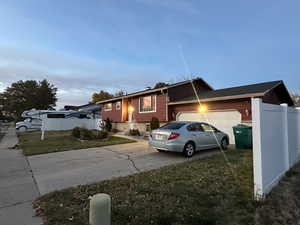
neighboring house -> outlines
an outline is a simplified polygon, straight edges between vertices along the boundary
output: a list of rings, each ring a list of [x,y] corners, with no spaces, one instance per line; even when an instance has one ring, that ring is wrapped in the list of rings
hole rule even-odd
[[[201,78],[193,79],[194,89],[190,81],[180,82],[166,87],[150,89],[103,101],[97,103],[103,105],[101,113],[103,119],[110,118],[113,122],[114,127],[120,130],[125,131],[131,128],[136,128],[143,132],[149,129],[149,123],[152,117],[157,117],[163,123],[176,120],[185,121],[204,121],[212,124],[224,131],[230,134],[230,138],[233,142],[232,126],[242,123],[251,125],[251,98],[262,98],[263,102],[267,103],[276,104],[287,103],[290,107],[294,104],[283,82],[284,81],[276,81],[249,85],[215,90]],[[205,112],[199,112],[199,101],[201,102],[202,110],[206,108]],[[194,88],[195,88],[197,95],[195,93]]]

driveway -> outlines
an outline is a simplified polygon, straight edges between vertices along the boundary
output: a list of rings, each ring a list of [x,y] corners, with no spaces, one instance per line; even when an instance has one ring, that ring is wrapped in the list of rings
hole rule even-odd
[[[31,167],[41,195],[49,192],[66,188],[73,186],[87,184],[97,182],[103,180],[110,179],[114,177],[124,176],[161,167],[164,166],[189,160],[193,160],[184,158],[181,154],[175,153],[160,153],[155,150],[148,147],[148,142],[140,139],[138,142],[134,143],[86,149],[53,153],[27,157]],[[220,151],[214,150],[210,150],[201,152],[195,155],[193,159],[205,157],[218,153]]]

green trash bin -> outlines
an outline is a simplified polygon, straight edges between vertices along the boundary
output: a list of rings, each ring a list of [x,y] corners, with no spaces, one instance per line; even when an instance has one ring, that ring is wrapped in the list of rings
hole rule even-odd
[[[252,127],[250,126],[248,126],[240,124],[238,125],[233,127],[233,130],[235,138],[235,144],[237,149],[252,149]]]

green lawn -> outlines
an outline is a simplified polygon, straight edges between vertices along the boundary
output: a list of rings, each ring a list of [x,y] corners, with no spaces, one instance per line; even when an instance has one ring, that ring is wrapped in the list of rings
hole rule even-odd
[[[162,225],[230,225],[253,224],[255,211],[258,204],[252,200],[253,192],[252,163],[252,155],[250,151],[228,150],[226,154],[231,164],[230,168],[221,154],[216,155],[209,158],[196,160],[166,167],[125,177],[116,178],[90,185],[80,186],[48,194],[39,198],[35,203],[43,217],[45,225],[88,225],[89,196],[99,193],[109,193],[113,198],[112,225],[147,225],[151,224]]]
[[[24,155],[29,156],[31,155],[44,154],[52,152],[56,152],[72,150],[81,149],[111,145],[131,143],[135,141],[124,138],[113,136],[109,136],[108,138],[99,140],[86,140],[82,141],[75,138],[71,136],[71,131],[49,131],[45,132],[45,138],[42,142],[40,139],[41,135],[41,131],[34,131],[32,132],[26,132],[18,134],[20,142],[20,146],[23,151]]]

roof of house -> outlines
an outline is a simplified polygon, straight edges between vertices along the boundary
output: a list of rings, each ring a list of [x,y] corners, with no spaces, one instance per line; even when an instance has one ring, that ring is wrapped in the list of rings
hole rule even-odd
[[[97,102],[95,103],[98,104],[106,103],[108,102],[120,100],[124,98],[136,96],[153,93],[159,91],[164,90],[177,86],[185,84],[191,82],[191,81],[191,80],[186,80],[184,81],[179,82],[172,84],[171,84],[167,86],[159,88],[150,88],[145,90],[139,91],[132,93],[117,97],[116,97],[109,99]],[[199,77],[192,80],[192,81],[195,81],[201,80],[204,83],[210,88],[213,90],[213,88],[206,82],[201,78]]]
[[[185,98],[175,102],[171,102],[168,104],[179,104],[197,102],[199,97],[199,100],[204,101],[212,101],[225,100],[241,98],[261,97],[263,96],[269,91],[279,86],[279,85],[283,85],[283,90],[288,97],[287,98],[289,105],[293,104],[288,92],[284,85],[283,81],[281,80],[277,80],[279,81],[274,81],[254,84],[234,87],[214,90],[206,92],[200,93],[199,92],[197,97],[196,95],[189,97]]]

